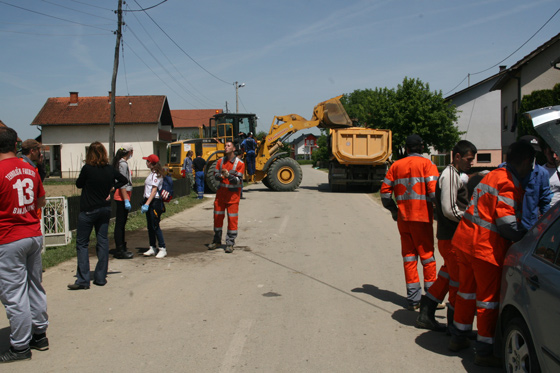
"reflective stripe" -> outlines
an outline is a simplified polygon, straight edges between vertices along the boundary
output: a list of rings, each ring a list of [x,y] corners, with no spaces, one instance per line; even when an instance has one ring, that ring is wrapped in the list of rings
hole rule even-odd
[[[415,262],[419,259],[418,258],[417,256],[406,256],[404,257],[403,258],[403,262]]]
[[[476,300],[476,293],[467,293],[457,292],[457,295],[466,300]]]
[[[435,262],[435,258],[433,256],[429,258],[421,261],[422,264],[424,265],[428,264],[432,262]]]
[[[498,309],[499,307],[499,302],[489,302],[477,301],[476,303],[477,307],[487,309]]]
[[[237,217],[238,215],[238,213],[231,213],[231,215],[228,211],[228,216],[231,217]]]
[[[428,292],[427,294],[426,292],[426,297],[430,298],[431,300],[436,302],[438,303],[442,303],[443,299],[438,299],[432,295],[432,294]]]
[[[225,215],[225,211],[218,211],[214,210],[214,214],[217,215]]]
[[[229,230],[228,229],[227,234],[237,234],[238,231],[236,230]]]
[[[438,277],[440,277],[444,278],[449,279],[449,275],[446,271],[440,270],[438,273]]]
[[[480,336],[478,333],[477,337],[477,341],[489,344],[493,344],[494,342],[494,338],[490,337],[486,337]]]
[[[411,289],[421,289],[421,286],[419,282],[415,282],[417,283],[412,283],[406,284],[406,288],[410,290]]]
[[[383,183],[384,183],[389,186],[393,186],[393,181],[392,181],[385,177],[383,181]]]
[[[391,193],[380,193],[380,197],[382,198],[389,199],[391,198]]]
[[[472,324],[463,324],[456,322],[458,321],[453,321],[454,326],[459,330],[462,331],[471,331],[472,329]]]
[[[238,184],[233,185],[231,184],[220,183],[219,186],[222,187],[230,189],[238,189],[242,187]]]
[[[219,228],[214,228],[214,232],[222,232],[223,229],[221,227]]]
[[[410,194],[405,194],[397,196],[395,196],[395,197],[397,201],[414,200],[427,200],[427,197],[424,195],[417,194],[417,193],[413,191],[412,190]]]
[[[425,182],[427,182],[436,181],[438,178],[438,176],[430,176],[425,178],[424,177]]]
[[[432,286],[434,282],[424,282],[424,286],[426,290],[426,291]]]
[[[452,279],[449,283],[449,286],[457,288],[459,288],[460,282],[456,281],[452,281]]]
[[[473,215],[467,212],[465,212],[463,216],[463,218],[468,220],[481,227],[487,229],[496,233],[498,233],[497,227],[493,224],[482,219],[477,216],[473,216]]]
[[[506,225],[511,225],[517,222],[517,220],[516,216],[512,215],[509,215],[496,219],[496,224],[497,226]]]
[[[510,198],[502,196],[498,196],[498,202],[502,202],[514,208],[515,209],[517,209],[517,205],[516,201]]]

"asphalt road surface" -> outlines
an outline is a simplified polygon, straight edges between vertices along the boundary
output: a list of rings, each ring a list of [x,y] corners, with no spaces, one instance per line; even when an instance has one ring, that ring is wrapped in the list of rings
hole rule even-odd
[[[48,298],[50,351],[34,351],[32,360],[3,365],[1,372],[393,372],[419,371],[428,372],[486,371],[473,365],[474,352],[470,349],[457,355],[447,351],[447,335],[414,328],[417,313],[405,310],[405,288],[398,231],[389,213],[368,195],[360,192],[328,193],[327,174],[306,166],[302,186],[293,193],[270,192],[262,183],[249,186],[240,205],[239,235],[235,252],[227,255],[222,249],[208,251],[205,245],[212,240],[212,199],[161,222],[170,256],[161,260],[136,255],[132,260],[110,260],[107,286],[69,292],[65,285],[74,282],[75,259],[45,271],[43,279]],[[147,249],[147,231],[127,235],[127,242],[134,252]],[[0,350],[9,348],[9,326],[4,314],[0,318]],[[437,312],[438,319],[445,323],[445,309]],[[97,260],[92,257],[92,268]]]

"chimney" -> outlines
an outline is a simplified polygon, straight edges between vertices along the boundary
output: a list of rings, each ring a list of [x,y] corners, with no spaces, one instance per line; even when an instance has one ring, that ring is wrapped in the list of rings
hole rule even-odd
[[[507,69],[507,66],[505,65],[500,65],[499,68],[499,72],[502,72]]]
[[[70,105],[75,106],[79,105],[78,104],[78,92],[70,92]]]
[[[112,96],[111,98],[112,94],[112,91],[108,91],[108,102],[111,103],[111,100]]]

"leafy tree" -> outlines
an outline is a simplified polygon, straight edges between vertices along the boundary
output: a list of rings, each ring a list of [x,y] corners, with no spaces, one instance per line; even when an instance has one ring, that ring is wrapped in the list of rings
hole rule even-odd
[[[255,138],[256,140],[261,141],[267,136],[267,133],[263,131],[261,131],[256,133]]]
[[[328,162],[330,157],[330,150],[328,146],[328,139],[325,133],[321,131],[322,133],[317,140],[318,149],[314,150],[311,156],[314,166],[318,162],[323,161]]]
[[[521,114],[531,110],[538,109],[544,107],[558,105],[560,104],[560,83],[554,86],[552,90],[540,90],[534,91],[527,95],[523,96],[521,101],[520,112]],[[519,137],[526,135],[538,136],[533,127],[531,120],[522,115],[521,115],[519,123],[518,133]]]
[[[393,150],[399,159],[405,155],[405,140],[408,135],[415,133],[422,137],[426,147],[424,151],[428,151],[428,146],[432,146],[437,150],[442,152],[450,150],[460,138],[460,133],[455,124],[457,120],[457,108],[444,101],[441,91],[437,92],[431,92],[428,85],[417,79],[410,79],[405,77],[402,84],[398,85],[397,89],[382,88],[359,90],[344,95],[341,101],[350,117],[362,125],[373,128],[391,129],[393,138]]]

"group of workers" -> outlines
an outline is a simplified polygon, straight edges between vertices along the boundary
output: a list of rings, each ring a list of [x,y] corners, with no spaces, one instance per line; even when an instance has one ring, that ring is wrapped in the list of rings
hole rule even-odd
[[[420,135],[412,134],[406,138],[407,156],[393,163],[387,173],[381,188],[381,199],[384,207],[390,211],[397,224],[400,235],[409,310],[420,310],[416,322],[418,327],[450,334],[449,349],[455,352],[470,347],[470,339],[476,337],[475,365],[496,367],[501,365],[501,360],[493,352],[499,307],[501,276],[505,254],[511,244],[521,239],[526,232],[560,195],[557,184],[552,191],[549,182],[558,184],[557,176],[558,158],[542,141],[539,147],[536,137],[524,138],[510,145],[505,163],[484,175],[471,175],[472,184],[467,173],[471,168],[477,152],[476,145],[461,139],[452,150],[452,162],[440,173],[432,162],[422,156],[424,144]],[[444,262],[437,274],[434,254],[433,213],[434,203],[436,207],[438,248]],[[542,147],[552,170],[543,177],[542,167],[535,164],[535,153]],[[443,301],[448,294],[447,327],[435,320],[436,309]],[[422,264],[425,294],[423,295],[417,268],[418,256]],[[477,314],[477,334],[471,327]]]

